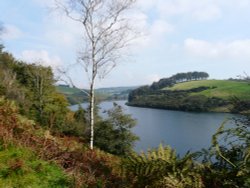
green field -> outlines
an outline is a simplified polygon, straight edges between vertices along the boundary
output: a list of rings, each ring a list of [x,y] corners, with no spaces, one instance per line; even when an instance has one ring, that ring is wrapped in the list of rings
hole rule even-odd
[[[82,91],[76,88],[67,87],[63,86],[58,86],[56,87],[58,91],[59,92],[67,95],[71,95],[76,93],[80,93]]]
[[[211,88],[204,91],[191,94],[193,95],[203,95],[207,97],[217,97],[227,99],[231,97],[236,96],[241,99],[245,100],[249,100],[250,98],[250,83],[242,81],[238,81],[220,80],[200,80],[202,81],[197,81],[185,82],[177,84],[170,88],[168,87],[163,89],[165,90],[169,90],[173,91],[180,90],[186,90],[200,87],[205,86]]]

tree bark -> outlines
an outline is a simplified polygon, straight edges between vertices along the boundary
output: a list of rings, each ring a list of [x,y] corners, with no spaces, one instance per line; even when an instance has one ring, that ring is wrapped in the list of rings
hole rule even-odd
[[[90,149],[93,150],[94,140],[94,122],[95,124],[94,119],[94,105],[95,101],[94,98],[95,100],[94,87],[94,80],[92,80],[90,87]]]

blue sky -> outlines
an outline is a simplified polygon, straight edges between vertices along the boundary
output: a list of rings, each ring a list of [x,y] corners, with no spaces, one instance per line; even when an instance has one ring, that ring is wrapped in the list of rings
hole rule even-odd
[[[130,49],[131,55],[129,59],[121,61],[119,65],[104,79],[98,81],[97,87],[124,86],[145,85],[164,77],[168,77],[178,72],[195,71],[205,71],[210,74],[210,78],[221,79],[243,75],[243,72],[250,73],[250,0],[142,0],[138,0],[135,10],[132,16],[135,23],[142,32],[144,32],[144,36],[137,39],[133,47]],[[59,14],[52,12],[49,8],[52,4],[53,0],[2,0],[0,3],[1,21],[5,28],[5,32],[2,37],[6,50],[14,54],[16,58],[31,62],[41,60],[45,65],[49,65],[53,67],[66,66],[76,62],[77,52],[83,43],[81,39],[81,34],[82,28],[74,22]],[[79,68],[72,70],[71,75],[75,82],[80,87],[88,87],[87,77],[84,71]]]

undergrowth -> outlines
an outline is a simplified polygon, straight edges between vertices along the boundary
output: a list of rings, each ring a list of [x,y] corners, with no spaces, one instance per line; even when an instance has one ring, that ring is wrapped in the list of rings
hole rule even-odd
[[[20,147],[10,146],[4,147],[1,143],[0,148],[0,188],[14,187],[23,188],[29,187],[36,188],[46,188],[50,187],[57,188],[69,187],[71,183],[69,179],[63,171],[57,165],[38,159],[36,155],[29,150]]]
[[[57,136],[51,134],[49,130],[45,130],[35,124],[36,123],[20,115],[16,106],[13,102],[0,98],[0,136],[2,151],[9,150],[9,144],[18,147],[26,148],[33,151],[38,158],[46,161],[53,162],[63,169],[72,179],[72,187],[118,187],[122,180],[119,174],[119,158],[96,149],[92,151],[87,148],[85,144],[80,142],[79,139],[72,137],[68,137],[61,135]],[[24,161],[18,159],[15,163],[25,164]],[[29,176],[21,181],[29,181]],[[48,173],[46,168],[39,173],[45,172]],[[27,164],[29,168],[23,168],[25,169],[33,169]],[[22,173],[27,171],[20,170]],[[49,174],[46,178],[50,178]]]

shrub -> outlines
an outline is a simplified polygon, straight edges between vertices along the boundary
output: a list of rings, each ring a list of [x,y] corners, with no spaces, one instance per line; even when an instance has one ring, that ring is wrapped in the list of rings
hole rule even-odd
[[[139,155],[137,154],[132,154],[126,159],[124,159],[122,166],[124,174],[128,179],[128,182],[132,182],[131,187],[161,187],[172,188],[176,187],[185,188],[198,188],[203,187],[202,181],[201,177],[197,171],[194,163],[192,160],[192,155],[188,154],[182,158],[177,157],[175,151],[168,146],[164,148],[161,144],[158,149],[150,150],[145,154],[143,153]]]

